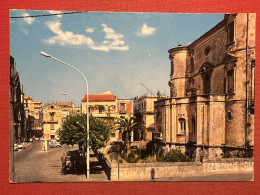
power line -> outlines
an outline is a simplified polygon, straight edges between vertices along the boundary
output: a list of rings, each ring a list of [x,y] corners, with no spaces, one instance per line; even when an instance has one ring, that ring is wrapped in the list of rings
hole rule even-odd
[[[141,85],[145,87],[151,94],[152,95],[154,95],[155,96],[151,90],[146,87],[142,82]]]
[[[37,15],[31,16],[21,16],[9,17],[12,18],[24,18],[39,17],[52,16],[59,15],[74,14],[80,13],[84,13],[86,12],[82,12],[78,11],[79,12],[68,12],[64,13],[50,14]]]

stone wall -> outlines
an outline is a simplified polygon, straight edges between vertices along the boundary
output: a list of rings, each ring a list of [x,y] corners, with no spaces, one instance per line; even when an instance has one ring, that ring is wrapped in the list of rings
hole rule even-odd
[[[127,163],[129,164],[119,163],[119,164],[115,161],[111,161],[107,154],[106,155],[102,148],[101,150],[94,150],[95,154],[102,166],[102,167],[110,181],[142,181],[154,179],[159,179],[174,177],[184,177],[201,176],[205,176],[213,174],[241,173],[252,173],[254,169],[253,158],[245,158],[219,159],[216,161],[205,161],[204,163],[196,162],[171,162],[149,163]]]
[[[113,162],[111,164],[111,168],[110,181],[142,181],[154,179],[159,179],[174,177],[183,177],[202,176],[206,176],[212,174],[242,173],[253,172],[253,163],[252,159],[224,159],[223,161],[213,162],[204,162],[203,164],[198,162],[181,162],[147,163],[133,163],[125,164]]]

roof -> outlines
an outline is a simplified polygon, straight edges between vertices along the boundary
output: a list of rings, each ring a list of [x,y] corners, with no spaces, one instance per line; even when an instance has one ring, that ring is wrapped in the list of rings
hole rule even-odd
[[[111,94],[109,95],[89,95],[89,101],[95,102],[95,101],[99,102],[104,101],[115,101],[116,99],[115,95],[111,95]],[[82,102],[86,102],[87,100],[87,95],[85,95],[82,100]]]
[[[72,106],[72,102],[57,102],[55,103],[59,106],[70,106],[71,107]]]

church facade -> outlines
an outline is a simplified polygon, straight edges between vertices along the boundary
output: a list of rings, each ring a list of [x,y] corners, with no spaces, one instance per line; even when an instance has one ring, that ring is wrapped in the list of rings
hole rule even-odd
[[[155,132],[161,133],[161,139],[156,142],[155,149],[157,154],[167,152],[173,149],[180,149],[194,159],[198,160],[219,158],[225,155],[229,156],[242,154],[248,147],[253,148],[254,144],[254,123],[255,73],[255,25],[256,15],[251,13],[244,13],[240,14],[225,14],[224,19],[214,27],[192,43],[186,46],[180,45],[169,50],[169,57],[171,64],[170,78],[169,82],[170,92],[170,97],[155,102]]]

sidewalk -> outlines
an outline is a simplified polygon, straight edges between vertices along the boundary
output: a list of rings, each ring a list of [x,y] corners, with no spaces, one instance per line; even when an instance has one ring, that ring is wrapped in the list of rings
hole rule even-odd
[[[107,176],[103,170],[101,165],[99,164],[98,160],[95,155],[93,151],[90,148],[90,175],[89,179],[85,178],[83,181],[100,182],[109,182],[108,178],[107,177]]]

